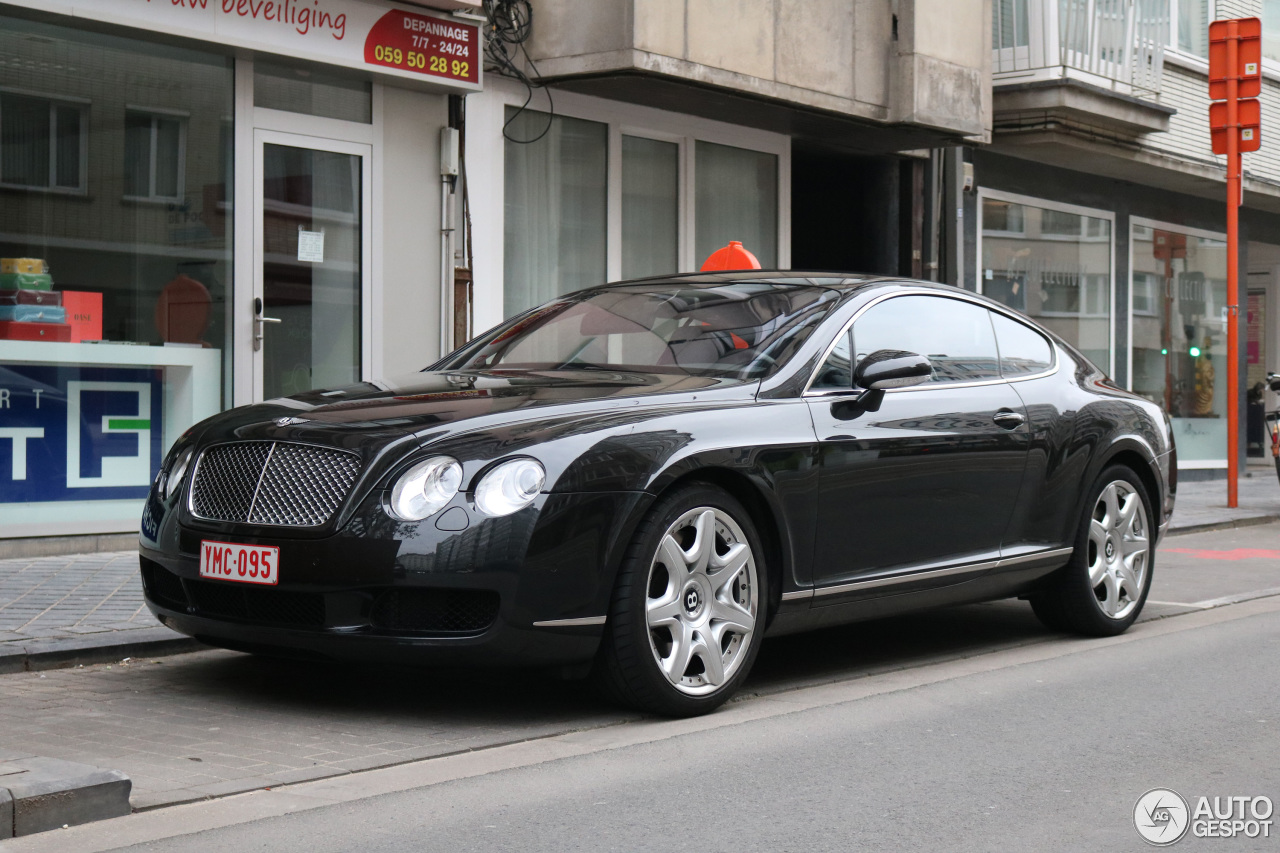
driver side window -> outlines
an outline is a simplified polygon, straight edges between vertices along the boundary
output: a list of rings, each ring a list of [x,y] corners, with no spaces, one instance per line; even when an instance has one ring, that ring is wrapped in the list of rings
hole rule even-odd
[[[857,320],[852,329],[852,347],[854,368],[865,357],[879,350],[899,350],[927,356],[932,364],[931,384],[979,381],[1000,378],[997,348],[989,311],[968,301],[938,296],[912,295],[890,298],[872,307]]]

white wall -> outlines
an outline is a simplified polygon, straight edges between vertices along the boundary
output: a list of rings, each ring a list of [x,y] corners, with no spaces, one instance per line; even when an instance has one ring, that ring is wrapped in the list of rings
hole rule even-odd
[[[382,93],[383,119],[380,162],[375,159],[375,205],[380,194],[379,229],[374,235],[381,295],[375,285],[373,374],[378,377],[416,371],[437,360],[439,355],[440,307],[440,216],[439,133],[447,123],[447,97],[385,86]]]

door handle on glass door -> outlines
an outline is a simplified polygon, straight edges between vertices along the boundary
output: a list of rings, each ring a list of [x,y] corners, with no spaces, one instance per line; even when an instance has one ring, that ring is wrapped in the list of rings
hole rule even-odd
[[[263,317],[263,303],[261,298],[254,298],[254,321],[253,346],[255,351],[261,351],[264,338],[264,324],[268,323],[277,324],[283,321],[279,318]]]
[[[996,424],[1005,429],[1012,430],[1022,425],[1025,421],[1025,416],[1020,413],[1005,409],[996,412],[993,416],[993,420]]]

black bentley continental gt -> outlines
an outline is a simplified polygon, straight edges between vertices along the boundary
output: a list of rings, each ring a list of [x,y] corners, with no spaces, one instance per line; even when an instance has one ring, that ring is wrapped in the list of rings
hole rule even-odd
[[[760,271],[664,277],[602,286],[565,296],[513,318],[419,374],[277,399],[224,412],[193,427],[170,449],[145,506],[141,535],[141,570],[149,606],[163,624],[211,644],[239,650],[340,659],[560,667],[592,676],[618,701],[666,715],[691,715],[714,709],[743,684],[765,636],[925,608],[1021,595],[1051,628],[1101,636],[1123,632],[1139,615],[1151,583],[1155,547],[1172,514],[1177,468],[1168,419],[1157,406],[1118,387],[1075,349],[1018,313],[961,289],[913,281]]]

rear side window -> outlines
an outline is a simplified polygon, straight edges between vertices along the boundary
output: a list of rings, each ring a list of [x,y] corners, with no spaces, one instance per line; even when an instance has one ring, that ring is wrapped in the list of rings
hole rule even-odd
[[[1021,323],[992,311],[992,322],[995,329],[999,350],[999,361],[1002,375],[1007,378],[1037,374],[1049,369],[1053,362],[1052,350],[1048,342],[1042,335]]]
[[[963,300],[922,295],[891,298],[872,307],[855,322],[853,329],[854,366],[868,355],[883,349],[905,351],[927,356],[933,367],[930,383],[939,384],[995,379],[1000,377],[996,344],[989,313],[985,308]]]

